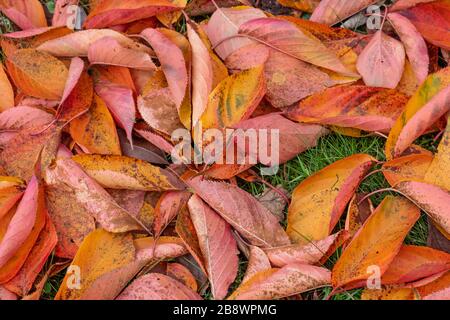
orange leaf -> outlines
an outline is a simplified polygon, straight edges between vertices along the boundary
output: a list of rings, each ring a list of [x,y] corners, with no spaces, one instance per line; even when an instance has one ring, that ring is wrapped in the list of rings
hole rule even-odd
[[[404,239],[409,231],[420,216],[420,210],[407,200],[403,198],[397,197],[387,196],[379,206],[367,220],[351,241],[333,268],[332,277],[332,283],[335,288],[345,287],[346,288],[353,288],[365,285],[365,280],[369,278],[374,270],[370,268],[374,266],[380,269],[380,276],[386,271],[400,249]]]
[[[68,75],[68,71],[65,65],[60,61],[47,53],[31,49],[20,49],[10,55],[6,61],[8,71],[16,86],[26,94],[34,97],[52,100],[59,100],[62,96]]]

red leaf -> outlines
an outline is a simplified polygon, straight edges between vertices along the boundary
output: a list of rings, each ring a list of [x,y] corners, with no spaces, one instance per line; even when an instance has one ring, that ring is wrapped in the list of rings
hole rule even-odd
[[[42,270],[46,262],[56,245],[57,241],[57,236],[55,228],[49,217],[47,217],[45,227],[41,232],[33,248],[29,254],[26,261],[17,275],[11,280],[4,285],[11,291],[21,296],[24,296],[29,293],[36,279]]]
[[[0,268],[3,267],[22,245],[25,242],[34,226],[36,218],[38,206],[38,201],[39,185],[35,176],[33,176],[30,181],[15,214],[12,219],[3,238],[0,243]]]
[[[358,58],[357,65],[357,70],[362,76],[364,81],[367,86],[380,87],[388,88],[392,89],[396,88],[401,79],[404,70],[405,60],[405,51],[402,43],[395,39],[388,36],[380,30],[374,35],[368,44],[361,53]]]
[[[392,262],[387,270],[383,275],[381,280],[383,284],[397,284],[408,283],[446,271],[450,269],[450,254],[427,247],[411,246],[404,245]]]
[[[205,180],[201,177],[196,177],[187,182],[200,197],[216,211],[242,235],[246,239],[252,244],[267,248],[280,246],[290,244],[290,241],[286,233],[279,224],[277,218],[272,214],[252,196],[243,190],[236,186],[221,182],[216,182]]]
[[[163,13],[182,9],[182,7],[177,5],[171,1],[167,0],[129,0],[125,1],[119,0],[100,0],[90,13],[84,25],[85,29],[98,29],[114,25],[118,25],[143,19]]]
[[[450,36],[448,31],[450,27],[450,3],[447,1],[434,1],[430,3],[423,3],[398,13],[409,19],[427,41],[439,47],[450,50]]]

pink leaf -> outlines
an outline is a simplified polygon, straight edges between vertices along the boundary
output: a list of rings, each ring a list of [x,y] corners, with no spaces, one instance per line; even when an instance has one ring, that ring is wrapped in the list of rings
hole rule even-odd
[[[405,47],[406,53],[416,76],[418,83],[422,83],[428,75],[429,65],[429,58],[427,46],[422,36],[408,19],[401,15],[396,13],[388,13],[388,18],[395,29]]]
[[[265,251],[272,265],[276,267],[282,267],[289,264],[294,263],[310,264],[311,265],[317,264],[322,258],[332,253],[330,251],[335,245],[339,240],[342,235],[342,231],[328,237],[322,240],[316,241],[315,240],[305,245],[301,244],[296,244],[288,246],[268,249]]]
[[[38,204],[39,185],[36,177],[34,175],[30,181],[15,214],[12,219],[0,244],[0,268],[3,267],[16,252],[26,240],[32,229],[35,223]]]
[[[200,296],[189,288],[184,285],[180,282],[162,274],[156,273],[150,273],[135,280],[120,294],[117,300],[202,300]]]
[[[248,36],[259,41],[269,46],[273,49],[282,52],[291,57],[340,73],[347,75],[354,76],[355,74],[346,67],[333,51],[329,49],[318,39],[311,35],[307,35],[295,25],[289,21],[273,18],[259,18],[247,22],[241,25],[239,29],[239,34]]]
[[[253,19],[260,18],[265,18],[266,16],[263,11],[253,8],[238,9],[228,8],[222,8],[215,11],[208,23],[206,28],[206,32],[210,40],[212,45],[219,56],[224,60],[232,53],[240,48],[241,48],[253,43],[253,41],[245,38],[236,38],[225,40],[230,37],[235,36],[238,32],[240,26],[244,23]]]
[[[201,251],[205,260],[205,264],[208,274],[212,292],[214,299],[220,300],[224,298],[228,293],[229,286],[233,283],[238,271],[238,255],[237,244],[231,232],[230,225],[226,222],[197,196],[193,195],[188,204],[190,215],[198,237]]]
[[[200,197],[225,219],[229,223],[246,239],[252,244],[267,248],[291,244],[286,233],[280,225],[277,218],[273,215],[251,195],[237,186],[228,184],[223,182],[215,182],[206,180],[201,177],[197,177],[190,180],[188,183]]]
[[[212,89],[214,76],[213,74],[212,63],[209,51],[195,30],[188,23],[187,28],[187,33],[192,49],[192,123],[194,127],[207,107],[209,94],[211,93]]]
[[[138,51],[150,53],[151,51],[149,48],[130,39],[118,32],[108,29],[95,30],[84,30],[66,35],[62,37],[46,41],[37,48],[38,50],[47,52],[55,56],[62,57],[84,57],[88,55],[88,51],[90,46],[97,41],[105,37],[109,37],[114,38],[120,45],[129,49],[133,49]]]
[[[21,296],[24,296],[29,293],[36,279],[42,270],[48,258],[53,251],[57,243],[57,236],[55,228],[49,217],[47,217],[46,224],[42,230],[33,248],[30,252],[24,264],[18,274],[4,285],[10,290]]]
[[[54,188],[60,188],[64,186],[65,190],[69,190],[73,196],[67,199],[73,205],[74,202],[92,216],[102,228],[110,232],[124,232],[132,230],[138,230],[142,228],[129,214],[129,213],[119,206],[107,192],[94,180],[85,173],[77,163],[70,159],[58,159],[54,168],[47,169],[45,178],[46,184]]]
[[[250,246],[250,251],[248,259],[248,264],[242,283],[246,282],[250,279],[256,274],[263,271],[270,270],[271,266],[269,259],[263,250],[258,247],[254,246]]]
[[[380,29],[372,38],[369,43],[359,55],[357,63],[357,70],[362,76],[364,81],[367,86],[380,87],[388,88],[392,89],[396,88],[403,74],[405,62],[405,51],[402,43],[397,40],[386,35]]]
[[[29,128],[38,127],[42,127],[50,123],[54,118],[51,114],[44,111],[40,109],[26,106],[19,106],[7,110],[1,113],[0,114],[0,130],[19,130]]]
[[[79,0],[56,0],[55,3],[54,14],[52,20],[52,25],[55,26],[65,26],[69,23],[68,22],[73,20],[75,18],[73,17],[75,13],[71,11],[72,6],[76,6],[79,4]]]
[[[295,295],[307,291],[329,285],[331,279],[331,275],[330,271],[324,268],[296,263],[292,263],[280,269],[273,269],[255,274],[252,278],[239,287],[232,295],[229,299],[242,300],[264,300],[279,299]]]
[[[114,118],[121,128],[125,130],[129,141],[132,146],[132,132],[136,117],[136,107],[133,93],[130,89],[111,83],[112,82],[101,81],[95,85],[95,91],[105,103]]]
[[[147,53],[129,49],[123,46],[115,39],[111,37],[105,37],[91,44],[88,50],[88,59],[92,65],[98,64],[119,66],[131,68],[148,71],[154,71],[156,68],[151,58]]]
[[[8,8],[5,8],[1,11],[12,21],[23,30],[25,30],[34,29],[35,27],[29,18],[22,13],[16,9],[12,7]]]
[[[257,117],[246,120],[235,126],[236,129],[241,129],[245,130],[254,129],[266,129],[269,131],[268,135],[270,138],[270,130],[279,130],[280,140],[284,142],[279,145],[279,164],[283,164],[292,159],[299,154],[316,145],[319,138],[328,133],[328,130],[318,125],[310,125],[297,123],[290,120],[277,113],[273,113],[266,115]],[[272,146],[269,138],[267,147],[270,151]],[[261,159],[260,158],[260,163],[267,165],[271,164]]]
[[[186,63],[181,49],[167,37],[156,29],[145,29],[141,34],[149,43],[156,53],[161,64],[161,66],[166,77],[172,96],[178,110],[179,109],[183,101],[188,83],[188,74],[186,68]]]
[[[353,15],[372,4],[378,1],[376,0],[354,0],[350,1],[346,0],[322,0],[315,10],[310,18],[311,21],[316,22],[332,25],[345,19]]]
[[[154,238],[141,238],[135,240],[136,254],[136,259],[140,261],[163,260],[168,259],[172,259],[184,255],[188,252],[185,246],[180,238],[174,237],[160,237],[155,242]]]

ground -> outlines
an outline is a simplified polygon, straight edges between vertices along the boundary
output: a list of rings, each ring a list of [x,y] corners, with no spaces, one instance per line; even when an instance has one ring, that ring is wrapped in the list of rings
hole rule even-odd
[[[297,185],[310,175],[338,160],[357,153],[368,153],[380,161],[385,161],[384,150],[385,139],[378,136],[371,136],[360,138],[354,138],[341,135],[336,132],[319,139],[317,146],[299,155],[294,159],[281,167],[277,175],[264,178],[274,186],[281,185],[291,193]],[[428,229],[426,216],[423,214],[421,219],[417,222],[406,239],[406,243],[417,245],[426,245]],[[387,183],[380,172],[365,179],[360,187],[359,192],[369,192],[388,187]],[[62,272],[48,280],[44,288],[43,299],[52,299],[56,293],[65,271]],[[301,295],[307,299],[327,299],[331,291],[331,287],[327,287]],[[419,139],[416,143],[429,150],[435,152],[438,144],[434,139],[434,135],[428,135]],[[359,299],[361,290],[354,290],[335,295],[329,299],[338,300],[350,300]],[[258,195],[264,191],[265,185],[258,183],[242,183],[242,187],[253,194]],[[0,15],[0,33],[11,32],[13,27],[6,17]],[[246,260],[241,258],[239,274],[231,289],[235,289],[241,281],[246,268]],[[330,269],[339,256],[339,250],[324,265]],[[385,194],[380,194],[370,197],[376,207]],[[54,6],[54,0],[43,0],[51,13]],[[185,25],[182,21],[176,28],[181,32],[185,29]],[[344,221],[342,219],[336,228],[342,229]],[[203,297],[210,298],[210,293],[206,292]],[[87,1],[82,1],[83,6],[87,7]],[[271,0],[263,3],[274,3],[277,1]],[[287,14],[283,10],[281,14]]]

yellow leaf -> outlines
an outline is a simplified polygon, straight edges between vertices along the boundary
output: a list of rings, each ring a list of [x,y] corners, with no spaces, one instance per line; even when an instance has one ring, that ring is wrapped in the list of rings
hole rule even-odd
[[[244,120],[249,118],[263,97],[266,91],[263,66],[259,66],[230,76],[220,82],[210,95],[207,107],[200,119],[201,124],[203,129],[216,128],[221,128],[230,127]]]
[[[293,242],[300,243],[306,243],[313,240],[320,240],[326,238],[332,231],[353,195],[361,180],[375,161],[374,157],[364,154],[357,154],[338,161],[325,168],[304,180],[294,191],[292,197],[292,201],[288,211],[288,225],[286,231]]]
[[[157,191],[174,190],[182,187],[174,175],[167,171],[142,160],[123,156],[89,155],[78,155],[71,158],[76,162],[81,165],[85,172],[98,182],[104,187],[114,189],[142,190],[143,191]]]
[[[135,260],[135,249],[132,236],[131,234],[115,234],[109,233],[102,229],[97,229],[88,235],[82,243],[67,273],[62,282],[55,299],[62,300],[77,300],[83,297],[83,294],[94,284],[96,280],[110,272],[117,270],[130,264]]]

